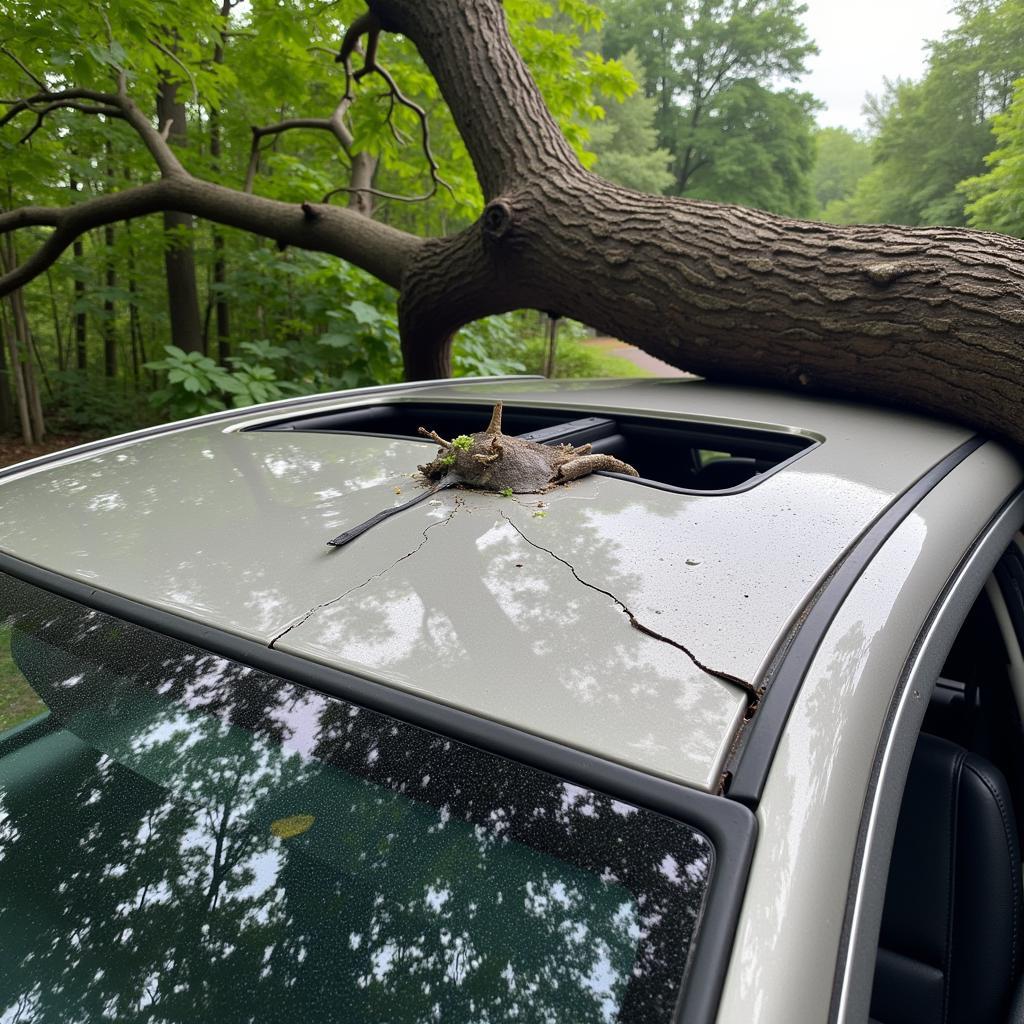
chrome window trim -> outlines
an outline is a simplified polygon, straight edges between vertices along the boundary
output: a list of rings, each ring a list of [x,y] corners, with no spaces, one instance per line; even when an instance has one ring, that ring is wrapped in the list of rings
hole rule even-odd
[[[908,656],[896,687],[876,753],[851,872],[850,890],[834,980],[829,1023],[863,1024],[868,1018],[889,862],[907,775],[931,693],[953,643],[967,615],[1006,548],[1024,523],[1024,490],[1019,491],[999,510],[963,557],[933,607]]]

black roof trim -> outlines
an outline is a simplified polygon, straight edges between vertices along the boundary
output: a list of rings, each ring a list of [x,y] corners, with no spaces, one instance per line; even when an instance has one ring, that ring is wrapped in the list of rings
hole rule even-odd
[[[690,960],[675,1019],[686,1024],[712,1024],[715,1018],[756,839],[757,820],[750,810],[737,803],[686,787],[437,702],[292,655],[192,620],[97,588],[0,552],[0,571],[74,601],[225,657],[438,733],[683,822],[705,833],[715,848],[715,865],[693,955]]]
[[[888,539],[921,501],[958,465],[985,443],[986,439],[977,434],[942,459],[893,501],[847,551],[818,588],[792,630],[777,652],[765,675],[766,690],[757,711],[744,730],[726,768],[726,796],[754,809],[760,800],[777,747],[806,673],[833,619],[867,566]]]

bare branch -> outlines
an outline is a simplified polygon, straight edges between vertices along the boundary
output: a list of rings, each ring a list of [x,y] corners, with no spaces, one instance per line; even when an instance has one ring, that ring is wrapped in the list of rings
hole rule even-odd
[[[254,185],[255,176],[259,169],[262,139],[269,136],[274,136],[293,129],[308,129],[328,131],[333,134],[347,155],[351,157],[351,151],[354,144],[352,133],[344,122],[344,117],[351,103],[351,96],[346,93],[328,118],[295,118],[283,120],[275,124],[262,127],[252,126],[252,143],[244,188],[244,192],[252,192]]]
[[[36,115],[36,123],[19,139],[19,143],[27,143],[42,126],[47,115],[55,110],[62,109],[69,109],[85,113],[123,119],[123,112],[117,108],[106,106],[92,106],[72,100],[52,102],[41,109],[31,108]]]
[[[33,83],[42,91],[46,91],[47,87],[45,82],[33,73],[15,54],[5,47],[0,46],[0,52],[12,60]]]
[[[417,117],[420,127],[422,148],[428,163],[431,182],[430,190],[419,196],[404,196],[367,187],[344,186],[332,190],[325,195],[323,202],[327,203],[334,196],[342,193],[371,195],[379,198],[411,203],[427,201],[435,195],[439,187],[443,187],[453,194],[452,186],[439,175],[439,165],[432,152],[428,116],[424,109],[404,95],[394,78],[384,66],[374,60],[371,64],[369,52],[362,73],[377,73],[385,82],[388,88],[386,95],[390,97],[390,104],[386,118],[396,141],[402,142],[402,135],[392,121],[396,103],[413,112]]]
[[[367,54],[367,63],[371,65],[375,59],[377,44],[381,30],[381,24],[377,17],[371,11],[367,11],[352,22],[345,34],[339,51],[335,58],[336,63],[348,64],[352,55],[357,49],[360,40],[363,35],[368,35]]]
[[[332,254],[363,268],[392,287],[399,287],[407,264],[424,243],[419,237],[368,219],[356,211],[332,206],[288,203],[251,195],[182,174],[90,199],[65,208],[27,207],[0,214],[0,235],[24,227],[51,227],[55,229],[33,256],[0,279],[0,296],[26,284],[51,266],[68,246],[83,233],[100,226],[158,212],[178,211],[275,239],[282,248],[291,245]]]
[[[164,176],[186,175],[186,171],[166,141],[128,95],[125,86],[125,77],[123,71],[118,74],[118,90],[116,94],[87,89],[70,89],[58,91],[44,91],[22,99],[0,101],[11,108],[0,119],[1,128],[25,111],[39,114],[39,104],[56,109],[62,107],[81,110],[86,113],[120,117],[127,121],[141,138]],[[26,141],[39,126],[38,124],[21,139]],[[77,106],[74,101],[84,101],[94,104]]]
[[[84,100],[109,109],[119,108],[119,98],[113,94],[83,89],[70,89],[56,92],[45,91],[15,100],[0,100],[5,105],[11,107],[0,119],[0,127],[5,126],[25,111],[38,112],[39,105],[57,105]]]

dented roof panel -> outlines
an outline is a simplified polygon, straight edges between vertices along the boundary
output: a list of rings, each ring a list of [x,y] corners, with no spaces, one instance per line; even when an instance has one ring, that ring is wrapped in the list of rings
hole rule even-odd
[[[776,645],[830,567],[896,496],[969,435],[964,429],[893,412],[682,381],[563,385],[525,381],[438,386],[417,390],[414,398],[478,403],[495,398],[566,409],[566,418],[613,410],[805,431],[824,442],[749,490],[731,494],[685,495],[607,477],[589,477],[535,499],[451,490],[394,517],[339,551],[325,545],[334,534],[416,494],[415,467],[435,451],[428,443],[368,436],[239,430],[282,414],[244,411],[234,421],[198,424],[30,469],[0,483],[0,550],[142,602],[703,788],[712,787],[747,702],[741,687],[708,674],[693,661],[751,683],[759,678]]]

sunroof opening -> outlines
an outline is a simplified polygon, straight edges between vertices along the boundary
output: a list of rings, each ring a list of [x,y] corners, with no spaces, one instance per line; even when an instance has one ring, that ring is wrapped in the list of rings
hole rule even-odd
[[[820,443],[816,438],[800,433],[625,414],[602,416],[505,404],[503,415],[503,432],[547,444],[592,444],[592,452],[611,454],[633,465],[640,478],[620,476],[624,480],[684,492],[726,492],[745,489]],[[432,444],[417,433],[420,426],[429,427],[446,438],[482,430],[490,418],[491,404],[406,401],[358,406],[284,419],[246,429],[371,435],[402,438]]]

